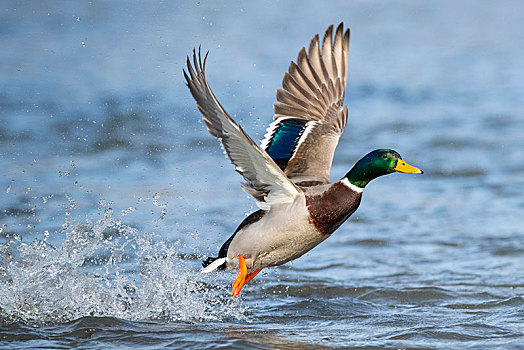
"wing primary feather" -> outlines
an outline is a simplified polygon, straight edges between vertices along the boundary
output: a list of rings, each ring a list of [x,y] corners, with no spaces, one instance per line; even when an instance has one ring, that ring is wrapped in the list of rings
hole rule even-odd
[[[308,61],[308,56],[306,51],[304,47],[300,51],[297,58],[297,63],[291,62],[293,67],[300,75],[311,91],[311,93],[315,94],[319,87],[319,83],[320,79],[316,74],[312,68]],[[295,76],[294,71],[289,70],[289,73],[293,76]]]
[[[317,87],[321,87],[326,78],[323,71],[321,67],[320,60],[319,35],[317,34],[310,43],[308,55],[304,58],[308,58],[305,61],[309,67],[310,70],[317,84]],[[322,74],[322,76],[319,75]]]
[[[293,94],[298,98],[302,97],[305,100],[309,103],[309,107],[310,106],[316,107],[311,101],[316,101],[316,97],[310,93],[296,81],[296,79],[287,72],[286,72],[283,79],[282,84],[283,88]]]
[[[336,30],[334,42],[333,47],[333,54],[334,62],[337,68],[337,74],[334,76],[341,78],[345,75],[344,67],[345,67],[344,63],[343,40],[342,42],[343,36],[343,25],[340,23]]]
[[[322,60],[326,69],[326,71],[330,80],[334,80],[337,74],[337,70],[333,58],[333,50],[332,41],[333,29],[333,25],[329,26],[324,35],[321,52]]]
[[[344,70],[342,75],[344,88],[346,87],[347,81],[347,76],[348,72],[347,68],[348,62],[348,54],[350,38],[350,29],[348,28],[344,34],[343,43],[343,49],[342,51],[344,56],[343,57],[343,64]]]
[[[299,51],[296,61],[290,63],[288,71],[284,76],[282,82],[282,89],[277,90],[277,100],[274,104],[274,112],[273,121],[282,118],[294,118],[309,121],[302,133],[291,158],[286,166],[285,171],[292,181],[299,183],[307,182],[324,183],[328,181],[334,152],[341,134],[347,124],[348,108],[344,106],[344,101],[347,78],[347,68],[350,31],[341,23],[336,26],[331,25],[327,28],[321,40],[318,34],[314,35],[307,48],[302,47]]]
[[[187,56],[187,73],[184,69],[184,76],[191,93],[197,102],[197,106],[202,115],[209,132],[221,140],[223,148],[227,156],[235,166],[235,170],[241,174],[246,181],[241,186],[258,200],[266,202],[261,205],[268,209],[273,203],[290,202],[301,192],[286,176],[265,151],[261,149],[229,115],[217,100],[208,84],[205,74],[205,66],[208,55],[208,51],[202,61],[201,49],[199,47],[198,56],[194,48],[192,60]]]
[[[288,74],[292,77],[305,89],[311,94],[314,95],[317,89],[317,87],[305,74],[302,70],[295,62],[291,62],[289,67]],[[304,47],[301,51],[297,60],[298,63],[300,60],[300,55],[306,55]]]
[[[309,59],[313,68],[317,71],[317,73],[322,80],[319,82],[319,86],[323,86],[323,83],[330,80],[330,76],[325,66],[324,62],[322,58],[321,51],[318,39],[318,34],[314,45],[310,46]]]

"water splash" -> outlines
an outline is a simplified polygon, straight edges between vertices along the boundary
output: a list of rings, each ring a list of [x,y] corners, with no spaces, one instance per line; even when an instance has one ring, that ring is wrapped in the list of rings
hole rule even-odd
[[[74,224],[67,213],[62,227],[65,237],[60,244],[50,245],[48,231],[42,239],[36,239],[26,244],[18,235],[12,235],[7,243],[0,245],[0,322],[21,322],[35,324],[66,322],[86,316],[108,316],[131,320],[165,319],[172,321],[178,320],[194,322],[227,318],[244,318],[244,307],[217,287],[201,283],[195,267],[188,267],[188,261],[180,252],[181,248],[177,242],[172,243],[153,233],[145,233],[122,222],[128,211],[124,211],[117,219],[108,204],[101,201],[103,216],[100,220]]]

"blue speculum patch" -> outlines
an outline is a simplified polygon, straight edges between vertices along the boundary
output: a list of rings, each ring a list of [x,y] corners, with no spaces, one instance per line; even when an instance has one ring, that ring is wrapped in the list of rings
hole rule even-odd
[[[266,151],[275,162],[283,169],[285,168],[295,149],[299,139],[307,122],[302,120],[292,119],[287,119],[280,122],[269,142]]]

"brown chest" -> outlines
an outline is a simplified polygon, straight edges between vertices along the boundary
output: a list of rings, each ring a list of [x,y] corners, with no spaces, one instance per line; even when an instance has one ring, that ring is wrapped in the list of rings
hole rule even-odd
[[[355,212],[359,205],[361,200],[361,193],[355,191],[341,183],[337,182],[328,187],[325,191],[317,194],[306,195],[306,205],[310,216],[309,220],[323,235],[327,235],[331,234],[345,221]]]

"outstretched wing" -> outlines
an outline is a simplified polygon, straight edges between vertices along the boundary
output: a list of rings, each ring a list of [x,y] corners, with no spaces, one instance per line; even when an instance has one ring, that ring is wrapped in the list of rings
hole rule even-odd
[[[241,187],[260,201],[265,202],[260,205],[263,209],[268,209],[272,203],[291,202],[298,195],[300,190],[293,184],[265,151],[260,148],[228,114],[216,99],[207,82],[205,72],[206,55],[203,62],[199,50],[198,57],[194,49],[193,54],[193,67],[188,56],[187,61],[187,68],[189,75],[184,69],[184,77],[202,115],[209,132],[221,140],[226,154],[230,160],[235,166],[235,170],[243,176],[246,181]]]
[[[302,47],[296,62],[291,62],[289,70],[284,76],[281,88],[277,89],[277,102],[273,104],[275,113],[261,146],[275,161],[293,183],[305,186],[329,182],[330,171],[335,149],[347,122],[348,108],[343,106],[347,75],[347,66],[350,32],[348,28],[344,33],[343,23],[339,23],[333,39],[333,25],[326,30],[321,47],[318,34],[311,41],[308,54]]]

